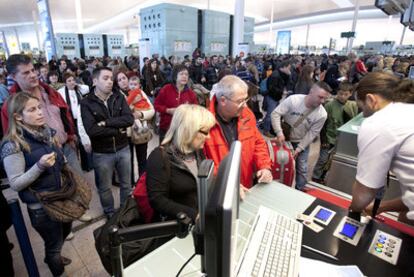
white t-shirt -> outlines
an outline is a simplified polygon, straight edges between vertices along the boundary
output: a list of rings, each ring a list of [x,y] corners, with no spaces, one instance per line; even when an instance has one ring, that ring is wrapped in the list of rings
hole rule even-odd
[[[368,118],[362,124],[358,136],[358,143],[359,155],[358,153],[357,181],[366,186],[372,188],[380,188],[384,186],[386,182],[386,175],[389,170],[394,173],[401,185],[402,197],[403,203],[408,207],[410,211],[407,215],[410,219],[414,219],[414,115],[414,104],[391,103]]]

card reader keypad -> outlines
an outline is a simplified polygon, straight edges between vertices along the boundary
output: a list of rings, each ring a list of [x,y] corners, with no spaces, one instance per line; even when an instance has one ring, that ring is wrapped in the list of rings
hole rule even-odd
[[[397,264],[399,254],[402,242],[402,240],[396,237],[382,231],[377,230],[369,249],[368,248],[368,252],[374,255],[383,260],[395,265]]]

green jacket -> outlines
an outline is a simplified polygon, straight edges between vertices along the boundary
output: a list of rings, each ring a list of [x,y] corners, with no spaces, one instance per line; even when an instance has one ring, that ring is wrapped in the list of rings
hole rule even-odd
[[[358,109],[357,105],[355,101],[348,101],[344,104],[340,103],[337,99],[334,99],[326,104],[325,105],[325,109],[328,115],[328,117],[326,121],[323,129],[321,133],[321,143],[326,144],[328,143],[332,145],[336,145],[337,133],[337,129],[358,114]]]

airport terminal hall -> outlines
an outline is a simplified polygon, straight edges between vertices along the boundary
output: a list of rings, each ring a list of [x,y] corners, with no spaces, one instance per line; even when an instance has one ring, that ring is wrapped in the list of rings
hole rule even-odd
[[[414,0],[0,0],[0,277],[372,277],[414,276],[414,63]]]

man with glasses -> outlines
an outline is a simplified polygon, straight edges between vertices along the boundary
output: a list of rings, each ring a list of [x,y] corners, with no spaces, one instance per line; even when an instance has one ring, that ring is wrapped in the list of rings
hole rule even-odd
[[[243,188],[250,188],[253,184],[255,176],[258,183],[267,183],[272,181],[271,166],[271,161],[266,143],[256,126],[256,121],[253,113],[246,105],[248,98],[247,92],[248,88],[247,84],[239,78],[233,75],[229,75],[222,78],[217,85],[217,91],[210,104],[209,110],[215,115],[217,123],[210,131],[210,138],[206,140],[204,150],[207,158],[214,160],[216,170],[220,162],[228,154],[232,141],[239,140],[242,144],[241,174],[240,181]],[[253,175],[256,170],[256,176]]]

